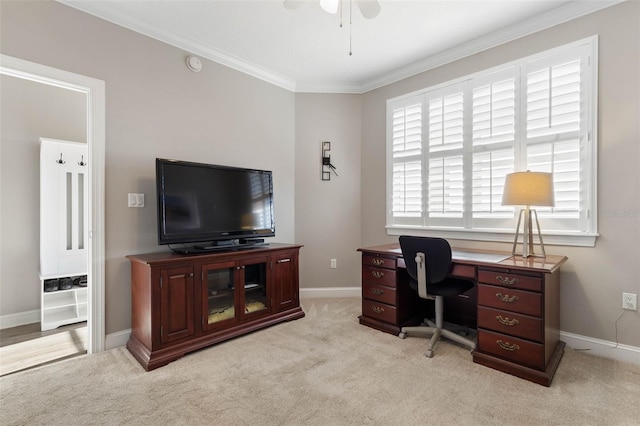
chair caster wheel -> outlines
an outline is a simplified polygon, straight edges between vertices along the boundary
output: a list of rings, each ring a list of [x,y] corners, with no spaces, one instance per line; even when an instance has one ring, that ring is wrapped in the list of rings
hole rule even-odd
[[[406,338],[406,333],[404,332],[400,332],[398,336],[399,338],[404,339]]]
[[[434,357],[433,356],[433,350],[432,352],[431,350],[424,353],[425,357],[430,358]]]

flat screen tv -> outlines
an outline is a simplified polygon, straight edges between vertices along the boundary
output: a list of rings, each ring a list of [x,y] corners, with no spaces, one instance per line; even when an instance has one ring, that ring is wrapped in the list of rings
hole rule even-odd
[[[156,158],[156,180],[158,207],[158,243],[168,245],[172,250],[184,253],[233,248],[264,243],[264,237],[275,236],[272,171],[268,171]],[[182,246],[171,248],[171,244]]]

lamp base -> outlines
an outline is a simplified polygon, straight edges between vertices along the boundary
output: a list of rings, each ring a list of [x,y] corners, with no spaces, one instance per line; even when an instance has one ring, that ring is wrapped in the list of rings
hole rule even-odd
[[[515,236],[512,249],[512,255],[517,255],[516,251],[520,229],[520,225],[524,216],[523,232],[522,253],[522,258],[533,257],[546,257],[546,253],[545,251],[539,224],[537,212],[535,209],[531,209],[527,206],[526,208],[520,210]],[[541,253],[542,254],[535,254],[534,249],[533,222],[533,216],[535,216],[535,220]]]

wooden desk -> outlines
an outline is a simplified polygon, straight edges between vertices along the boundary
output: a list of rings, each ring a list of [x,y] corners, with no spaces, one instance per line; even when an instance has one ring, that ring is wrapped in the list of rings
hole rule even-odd
[[[568,259],[563,256],[548,256],[544,258],[524,258],[503,252],[454,250],[450,276],[472,280],[477,284],[466,296],[466,302],[455,301],[445,305],[445,320],[460,319],[468,325],[477,326],[477,348],[471,353],[474,362],[544,385],[549,387],[564,351],[565,343],[559,340],[559,303],[560,267]],[[357,249],[362,253],[362,315],[358,318],[361,324],[397,335],[402,327],[421,323],[425,315],[425,306],[408,284],[409,279],[398,243]],[[474,317],[476,322],[463,321]]]

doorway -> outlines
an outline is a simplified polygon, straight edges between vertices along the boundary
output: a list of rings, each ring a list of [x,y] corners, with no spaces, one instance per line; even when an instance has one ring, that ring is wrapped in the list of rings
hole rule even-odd
[[[97,353],[105,349],[104,271],[104,182],[105,118],[105,85],[103,81],[4,55],[0,55],[0,74],[9,76],[80,93],[86,97],[86,139],[88,147],[89,167],[88,174],[89,196],[89,214],[88,279],[88,302],[86,342],[87,354]],[[0,239],[2,235],[2,229],[0,229]]]

